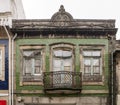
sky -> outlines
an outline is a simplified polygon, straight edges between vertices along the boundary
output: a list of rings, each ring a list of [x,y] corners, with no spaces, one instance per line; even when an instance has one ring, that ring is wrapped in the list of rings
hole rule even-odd
[[[60,5],[64,5],[65,10],[70,13],[73,17],[75,19],[114,19],[116,20],[116,24],[115,22],[116,28],[118,28],[119,29],[116,35],[116,38],[119,39],[120,39],[120,21],[120,14],[119,10],[120,10],[119,0],[22,0],[25,13],[26,17],[26,19],[50,19],[54,13],[58,12]]]

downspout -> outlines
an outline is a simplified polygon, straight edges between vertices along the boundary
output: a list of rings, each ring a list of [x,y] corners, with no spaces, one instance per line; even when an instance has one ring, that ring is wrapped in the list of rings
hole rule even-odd
[[[8,54],[9,58],[9,61],[8,59],[9,63],[8,62],[9,65],[9,105],[11,105],[11,99],[12,101],[11,96],[11,38],[9,33],[6,27],[7,26],[3,26],[9,39],[9,56]]]
[[[114,100],[115,102],[114,97],[115,97],[114,94],[114,59],[113,58],[115,50],[115,46],[114,37],[111,37],[112,41],[112,45],[111,58],[111,105],[114,105]]]
[[[15,34],[15,35],[12,39],[12,105],[14,105],[14,41],[17,36],[17,34]]]
[[[112,61],[111,66],[112,64],[111,73],[112,73],[111,76],[111,86],[112,84],[111,89],[112,87],[111,92],[111,96],[112,94],[111,99],[111,105],[114,105],[113,98],[113,93],[114,89],[113,84],[113,73],[114,75],[113,70],[113,51],[111,54],[111,63]]]

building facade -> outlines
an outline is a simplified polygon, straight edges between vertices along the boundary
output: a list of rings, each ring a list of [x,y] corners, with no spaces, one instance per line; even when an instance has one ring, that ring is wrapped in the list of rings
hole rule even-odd
[[[5,30],[4,27],[1,26],[0,28],[0,104],[3,105],[1,103],[3,103],[7,104],[9,101],[8,96],[9,98],[9,87],[8,89],[9,85],[9,78],[8,80],[9,76],[8,77],[9,69],[9,59],[8,54],[9,50],[8,45],[9,47],[9,41]]]
[[[0,0],[0,105],[12,105],[13,101],[12,103],[13,92],[12,83],[12,78],[13,76],[11,72],[12,70],[12,64],[13,66],[12,57],[13,59],[12,54],[12,46],[14,37],[13,36],[10,31],[10,28],[12,28],[12,19],[21,19],[25,18],[25,16],[21,0]]]
[[[25,19],[25,15],[23,7],[22,2],[21,0],[1,0],[0,3],[0,26],[7,25],[8,26],[9,24],[9,27],[12,27],[12,19]]]
[[[14,73],[12,78],[13,82],[12,87],[13,85],[13,105],[43,105],[41,104],[48,105],[112,105],[116,102],[113,99],[114,96],[113,91],[115,91],[114,86],[115,83],[112,78],[114,74],[112,70],[113,67],[111,62],[113,58],[112,58],[111,54],[113,54],[114,45],[116,40],[115,37],[117,30],[115,27],[115,20],[102,20],[74,19],[70,13],[66,12],[63,6],[61,6],[58,12],[57,12],[49,19],[31,20],[29,19],[20,20],[14,19],[12,22],[13,25],[11,29],[12,35],[15,36],[13,41],[14,41],[12,52],[13,58],[14,63],[12,71]]]

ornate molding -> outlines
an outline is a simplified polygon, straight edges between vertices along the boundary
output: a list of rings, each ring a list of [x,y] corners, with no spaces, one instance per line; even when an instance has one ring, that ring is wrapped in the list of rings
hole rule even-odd
[[[65,11],[64,7],[65,6],[61,5],[59,11],[52,16],[50,23],[50,25],[55,26],[62,26],[60,27],[68,26],[72,26],[73,22],[74,22],[74,20],[72,16],[72,15]]]
[[[95,20],[91,19],[92,20],[88,19],[73,19],[72,15],[70,13],[66,12],[63,5],[61,5],[59,11],[54,14],[53,15],[51,18],[52,19],[27,19],[15,20],[15,19],[11,22],[13,22],[13,26],[11,27],[18,29],[34,29],[39,28],[37,29],[52,28],[76,28],[83,29],[87,28],[91,29],[95,28],[96,29],[114,29],[115,27],[115,20],[104,20],[100,19],[102,20],[93,19]]]

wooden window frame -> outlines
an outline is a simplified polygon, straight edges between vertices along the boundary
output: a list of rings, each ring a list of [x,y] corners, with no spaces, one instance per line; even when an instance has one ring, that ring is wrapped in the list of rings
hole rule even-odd
[[[74,64],[75,60],[75,56],[74,45],[72,45],[68,43],[59,43],[51,46],[51,49],[50,54],[51,52],[50,56],[51,54],[50,60],[51,64],[50,62],[50,71],[53,71],[53,50],[56,49],[66,49],[64,48],[68,49],[71,49],[72,53],[72,61],[73,59],[72,66],[72,71],[74,71],[75,63]]]
[[[22,55],[23,51],[26,50],[41,50],[42,54],[42,72],[46,71],[45,70],[45,46],[41,45],[43,46],[35,45],[21,45],[20,48],[21,56],[20,54],[21,58],[20,56],[21,60],[19,61],[21,61],[20,70],[20,86],[27,85],[43,85],[43,83],[42,79],[40,81],[35,80],[31,81],[23,81],[23,67],[22,62],[24,57]],[[34,77],[36,76],[40,76],[38,75],[36,75],[35,73]],[[41,74],[41,79],[42,77],[42,76]]]
[[[93,51],[96,50],[100,50],[101,52],[101,64],[102,62],[101,72],[102,80],[98,82],[99,81],[94,81],[90,82],[92,81],[86,81],[88,82],[84,81],[84,79],[82,79],[83,81],[83,84],[86,85],[104,85],[104,74],[105,76],[104,71],[105,67],[104,60],[105,46],[106,45],[80,45],[80,69],[82,73],[82,78],[84,75],[84,65],[83,61],[84,61],[83,51],[88,50],[89,52],[89,50]]]

